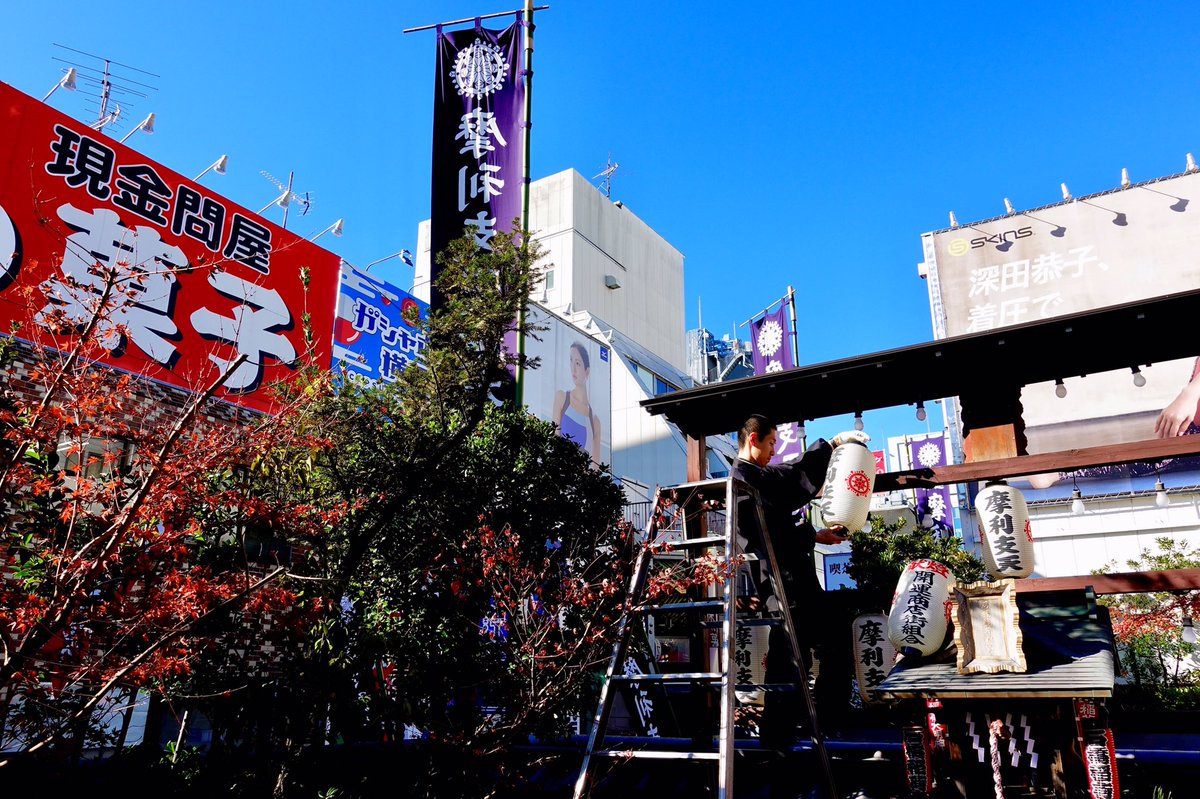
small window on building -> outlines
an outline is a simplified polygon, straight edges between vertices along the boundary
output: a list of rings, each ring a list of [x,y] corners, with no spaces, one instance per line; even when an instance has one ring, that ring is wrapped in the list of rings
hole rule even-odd
[[[88,479],[93,479],[116,472],[126,473],[134,460],[134,446],[131,442],[118,439],[93,438],[89,437],[81,442],[77,439],[61,441],[57,448],[58,462],[56,466],[74,476],[81,476]]]
[[[545,272],[544,277],[544,286],[546,290],[553,290],[555,287],[555,271],[552,269]]]
[[[631,364],[639,380],[647,392],[654,396],[677,391],[678,387],[664,380],[658,375],[635,361],[630,361]]]
[[[654,373],[635,361],[630,361],[631,365],[639,381],[645,390],[652,395],[654,394],[654,385],[655,377]]]

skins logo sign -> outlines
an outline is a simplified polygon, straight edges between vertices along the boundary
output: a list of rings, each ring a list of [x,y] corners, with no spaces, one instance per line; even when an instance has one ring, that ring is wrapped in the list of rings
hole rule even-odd
[[[1018,229],[1005,231],[1000,233],[981,236],[967,240],[962,238],[958,238],[951,240],[948,246],[948,252],[953,256],[960,256],[966,254],[969,250],[981,248],[988,244],[995,244],[998,248],[1005,243],[1033,236],[1034,232],[1029,225]]]

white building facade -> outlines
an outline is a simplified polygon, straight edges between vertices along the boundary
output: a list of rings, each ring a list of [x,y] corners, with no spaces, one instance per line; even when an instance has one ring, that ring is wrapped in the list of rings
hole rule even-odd
[[[922,234],[923,261],[917,271],[927,282],[934,339],[941,339],[1004,328],[1194,289],[1200,272],[1195,253],[1200,243],[1200,229],[1184,211],[1190,198],[1200,199],[1200,172],[1187,172],[1031,209],[961,225],[951,216],[952,227]],[[1178,460],[1152,465],[1090,469],[1075,473],[1043,474],[1008,481],[1023,491],[1029,504],[1035,549],[1035,577],[1085,575],[1095,570],[1127,571],[1144,550],[1157,551],[1156,538],[1167,537],[1180,544],[1200,545],[1200,459]],[[1153,439],[1159,414],[1200,377],[1200,361],[1188,358],[1174,361],[1129,364],[1125,369],[1024,386],[1020,398],[1029,454]],[[950,398],[943,409],[955,453],[962,454],[961,420],[957,400]],[[978,543],[969,506],[964,513],[965,539]],[[1076,487],[1084,505],[1072,504]],[[1162,497],[1155,488],[1160,479],[1166,490]],[[1200,433],[1194,422],[1188,434]]]
[[[683,482],[686,477],[685,438],[661,416],[653,417],[640,407],[641,400],[693,385],[687,373],[684,304],[684,255],[621,203],[611,201],[575,170],[567,170],[531,183],[530,228],[546,253],[540,263],[543,278],[532,298],[534,303],[610,349],[610,416],[612,472],[623,484],[630,502],[650,499],[656,486]],[[430,267],[429,221],[420,224],[413,294],[428,299]],[[735,453],[729,440],[711,438],[710,474],[719,475],[728,470],[728,458]]]

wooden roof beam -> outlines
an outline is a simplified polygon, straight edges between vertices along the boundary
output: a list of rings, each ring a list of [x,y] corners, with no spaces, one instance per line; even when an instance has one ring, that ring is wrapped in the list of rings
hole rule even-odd
[[[1053,472],[1067,472],[1099,466],[1139,462],[1150,462],[1172,458],[1200,455],[1200,434],[1166,439],[1158,439],[1005,458],[879,474],[875,482],[875,492],[992,480]]]
[[[1114,594],[1185,591],[1200,589],[1200,568],[1183,569],[1045,578],[1031,578],[1015,580],[1015,589],[1018,593],[1027,592],[1041,592],[1092,588],[1096,595],[1110,595]]]

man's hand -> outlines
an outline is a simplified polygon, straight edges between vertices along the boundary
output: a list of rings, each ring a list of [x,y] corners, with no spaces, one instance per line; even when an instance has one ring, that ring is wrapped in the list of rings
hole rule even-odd
[[[869,435],[862,431],[854,430],[840,433],[834,437],[830,443],[835,448],[843,444],[853,442],[859,443],[864,445],[871,440]]]
[[[825,545],[832,545],[842,543],[846,540],[847,532],[845,527],[840,525],[837,525],[816,531],[815,538],[816,542]]]

